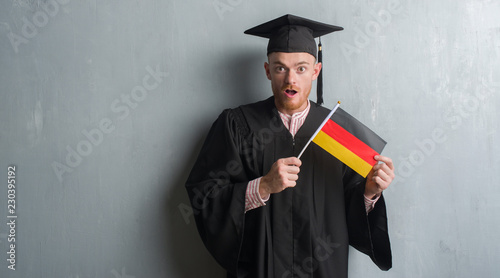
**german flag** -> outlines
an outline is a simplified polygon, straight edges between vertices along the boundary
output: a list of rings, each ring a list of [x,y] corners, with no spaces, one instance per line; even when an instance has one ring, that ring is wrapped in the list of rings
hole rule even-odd
[[[365,178],[372,168],[377,162],[373,156],[380,154],[387,143],[371,130],[356,119],[340,108],[336,107],[338,109],[333,114],[326,122],[320,130],[312,140],[316,144],[337,158]]]

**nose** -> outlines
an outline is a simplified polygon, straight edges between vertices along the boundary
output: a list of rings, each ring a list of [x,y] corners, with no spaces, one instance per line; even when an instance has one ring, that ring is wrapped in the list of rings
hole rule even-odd
[[[294,71],[289,70],[286,74],[285,79],[286,84],[289,84],[294,85],[296,82],[296,73]]]

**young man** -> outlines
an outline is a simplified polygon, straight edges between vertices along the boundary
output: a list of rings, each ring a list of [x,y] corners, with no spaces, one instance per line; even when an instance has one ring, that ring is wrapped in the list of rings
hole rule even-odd
[[[224,111],[213,125],[186,184],[187,191],[193,206],[199,213],[195,216],[198,229],[204,243],[213,256],[228,272],[228,277],[347,277],[348,244],[367,254],[383,270],[391,268],[391,255],[384,198],[381,193],[388,187],[394,177],[394,167],[391,159],[380,155],[374,158],[381,163],[375,165],[367,178],[363,178],[318,146],[311,144],[299,160],[297,156],[329,111],[308,99],[313,82],[321,72],[321,63],[317,63],[315,37],[343,29],[290,15],[286,15],[246,31],[245,33],[269,38],[268,51],[268,61],[264,65],[266,74],[271,83],[273,96],[263,101]]]

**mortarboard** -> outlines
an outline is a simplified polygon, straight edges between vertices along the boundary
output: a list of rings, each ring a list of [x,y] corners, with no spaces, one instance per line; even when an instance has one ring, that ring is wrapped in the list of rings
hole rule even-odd
[[[316,43],[314,38],[323,36],[332,32],[344,30],[342,27],[321,23],[297,16],[287,14],[278,18],[249,29],[243,33],[253,35],[269,39],[267,50],[267,54],[274,52],[305,52],[314,56],[318,62],[322,62],[321,38],[318,45],[319,50],[317,53]],[[323,102],[322,89],[322,70],[318,76],[317,91],[317,102],[320,106]]]

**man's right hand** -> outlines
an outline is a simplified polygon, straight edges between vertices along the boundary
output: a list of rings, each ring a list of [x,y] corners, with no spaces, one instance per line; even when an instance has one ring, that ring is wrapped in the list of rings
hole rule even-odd
[[[270,170],[267,175],[263,176],[260,182],[259,191],[262,199],[267,199],[269,196],[271,194],[280,192],[289,187],[294,187],[298,178],[298,174],[300,170],[301,162],[298,158],[294,157],[289,157],[287,158],[279,159],[273,164]]]

